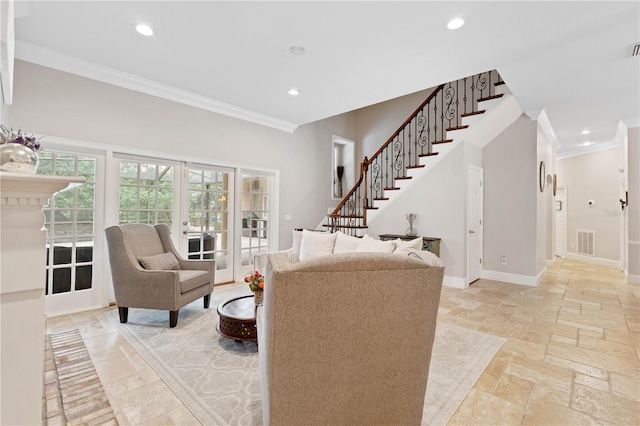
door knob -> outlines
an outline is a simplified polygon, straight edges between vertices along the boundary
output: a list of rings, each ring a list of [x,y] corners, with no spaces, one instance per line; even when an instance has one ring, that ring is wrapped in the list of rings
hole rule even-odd
[[[475,232],[473,230],[469,230],[469,234],[474,234]]]
[[[183,232],[184,235],[187,235],[188,233],[187,229],[186,231],[185,229]]]

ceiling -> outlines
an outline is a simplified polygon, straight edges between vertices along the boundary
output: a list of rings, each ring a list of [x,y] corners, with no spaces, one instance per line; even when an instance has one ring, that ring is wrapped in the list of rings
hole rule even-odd
[[[605,145],[614,141],[619,120],[632,128],[640,125],[640,56],[631,57],[632,46],[640,41],[640,1],[535,1],[469,2],[441,1],[316,2],[124,1],[15,1],[16,58],[67,71],[289,130],[301,125],[417,91],[486,70],[497,69],[525,112],[534,119],[544,110],[560,148],[559,154]],[[143,21],[156,31],[150,38],[139,35],[133,27]],[[454,31],[445,28],[452,17],[465,17],[466,25]],[[289,46],[302,45],[307,52],[299,57],[288,53]],[[293,86],[301,91],[295,98],[286,92]]]

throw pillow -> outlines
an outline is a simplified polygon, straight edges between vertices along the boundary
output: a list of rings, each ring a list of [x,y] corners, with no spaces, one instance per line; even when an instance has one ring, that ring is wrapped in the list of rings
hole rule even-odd
[[[355,252],[371,252],[388,253],[392,253],[395,247],[394,242],[392,241],[383,241],[375,239],[365,234],[361,240]]]
[[[348,235],[340,231],[337,232],[334,250],[333,251],[334,254],[356,252],[357,248],[360,243],[361,239],[357,237]]]
[[[293,237],[293,244],[292,251],[294,256],[299,259],[300,255],[301,244],[303,232],[301,231],[294,230],[292,231]]]
[[[409,241],[404,241],[398,238],[395,242],[395,249],[392,253],[399,254],[408,254],[412,252],[422,251],[423,240],[422,237],[419,237]]]
[[[336,233],[318,232],[310,231],[306,229],[302,231],[302,238],[299,258],[301,261],[333,253],[336,237]]]
[[[152,270],[179,270],[180,268],[177,258],[175,257],[173,253],[168,252],[166,253],[151,256],[139,257],[138,259],[141,264],[145,269]]]

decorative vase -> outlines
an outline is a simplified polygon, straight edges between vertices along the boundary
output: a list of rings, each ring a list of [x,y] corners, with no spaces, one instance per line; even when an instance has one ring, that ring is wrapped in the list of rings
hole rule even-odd
[[[410,227],[406,229],[405,234],[406,236],[413,237],[417,236],[417,230],[411,226]]]
[[[263,304],[264,291],[255,291],[254,294],[254,300],[255,306],[262,306]]]
[[[39,160],[38,154],[33,150],[23,145],[16,143],[7,143],[3,144],[0,144],[0,170],[11,172],[26,173],[35,173],[38,166]]]

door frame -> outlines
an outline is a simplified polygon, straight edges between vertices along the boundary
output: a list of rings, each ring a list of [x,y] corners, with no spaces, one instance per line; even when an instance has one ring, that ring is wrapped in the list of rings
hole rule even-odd
[[[567,212],[568,204],[568,185],[558,185],[556,190],[556,194],[553,199],[554,199],[554,206],[555,232],[555,239],[554,243],[555,249],[555,255],[563,258],[567,256],[568,250],[568,210]],[[564,253],[558,249],[558,239],[560,234],[558,231],[558,226],[559,222],[557,219],[557,214],[556,203],[561,201],[561,211],[563,211],[565,215],[564,244]],[[563,199],[559,201],[558,193],[563,193]]]

